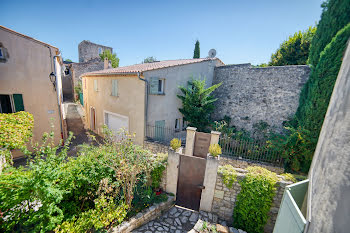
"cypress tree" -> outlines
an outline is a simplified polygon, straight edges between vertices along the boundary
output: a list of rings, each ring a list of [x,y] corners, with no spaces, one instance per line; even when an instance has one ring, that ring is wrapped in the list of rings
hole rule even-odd
[[[197,40],[195,44],[195,46],[193,58],[200,58],[200,44],[198,40]]]

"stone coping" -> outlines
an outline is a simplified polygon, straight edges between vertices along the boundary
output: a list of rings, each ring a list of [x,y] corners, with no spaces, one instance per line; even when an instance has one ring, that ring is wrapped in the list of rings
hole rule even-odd
[[[164,202],[155,204],[145,209],[141,212],[140,211],[137,215],[130,218],[129,221],[125,221],[123,222],[119,225],[108,230],[108,233],[123,233],[130,232],[135,229],[150,221],[151,221],[160,216],[161,216],[162,212],[169,210],[170,208],[174,206],[175,198],[175,196],[172,196],[168,195],[168,200]]]

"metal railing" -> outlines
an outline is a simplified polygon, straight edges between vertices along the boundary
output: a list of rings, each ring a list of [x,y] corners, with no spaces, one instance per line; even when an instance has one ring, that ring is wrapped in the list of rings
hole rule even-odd
[[[266,142],[253,140],[249,140],[230,138],[226,138],[220,137],[219,142],[220,147],[221,146],[222,150],[222,154],[228,156],[233,157],[239,159],[246,160],[254,162],[259,162],[272,164],[276,166],[282,166],[283,164],[282,159],[279,153],[269,148]]]
[[[160,126],[147,125],[146,128],[146,140],[160,142],[164,144],[169,144],[170,142],[173,138],[177,138],[181,139],[183,146],[186,140],[186,130],[176,130],[173,128],[160,127]]]

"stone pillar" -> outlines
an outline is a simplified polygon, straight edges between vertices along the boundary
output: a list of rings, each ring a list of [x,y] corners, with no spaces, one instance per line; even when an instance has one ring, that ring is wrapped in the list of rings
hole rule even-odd
[[[166,178],[166,192],[171,193],[173,193],[175,196],[176,197],[177,186],[178,176],[178,168],[180,160],[180,154],[171,149],[170,149],[168,153],[167,173]]]
[[[219,162],[219,156],[217,157],[209,156],[208,154],[207,159],[206,167],[203,185],[205,187],[202,191],[200,204],[200,208],[199,209],[204,211],[211,212],[215,188],[216,185],[217,173]]]
[[[211,138],[210,145],[213,144],[218,144],[220,135],[222,133],[215,131],[211,131]]]
[[[187,129],[186,140],[185,155],[189,156],[193,156],[194,145],[195,141],[195,137],[196,129],[198,128],[192,127],[188,127],[187,126],[186,131]]]

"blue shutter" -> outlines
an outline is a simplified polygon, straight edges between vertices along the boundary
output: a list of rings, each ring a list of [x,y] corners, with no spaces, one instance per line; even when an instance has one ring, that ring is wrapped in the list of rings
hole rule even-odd
[[[118,96],[118,80],[112,80],[112,96]]]
[[[155,77],[152,77],[150,81],[150,94],[158,94],[158,81],[159,79]]]

